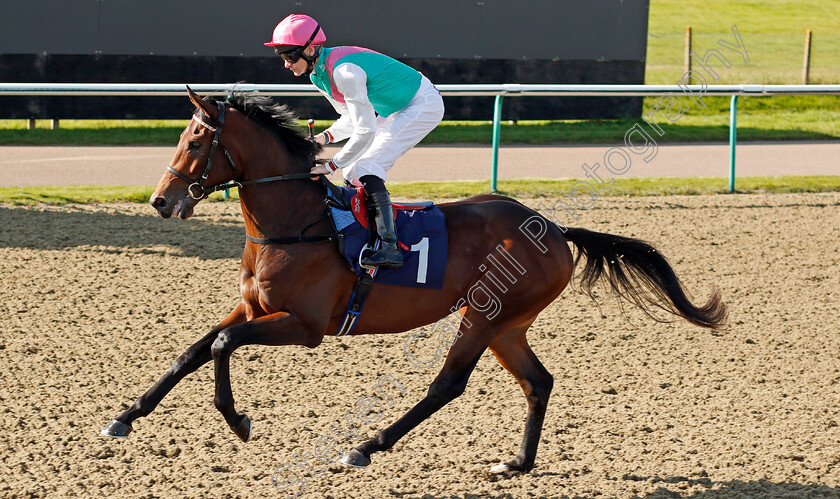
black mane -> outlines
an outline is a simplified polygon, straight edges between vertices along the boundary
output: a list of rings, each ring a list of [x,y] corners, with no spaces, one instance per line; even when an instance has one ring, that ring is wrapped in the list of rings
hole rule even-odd
[[[229,93],[224,103],[235,109],[250,119],[260,124],[273,132],[286,147],[291,155],[308,158],[310,163],[321,150],[321,146],[310,141],[304,131],[300,128],[299,119],[287,105],[275,102],[272,98],[252,92],[238,92],[234,90]],[[215,100],[207,96],[204,101],[215,105]]]

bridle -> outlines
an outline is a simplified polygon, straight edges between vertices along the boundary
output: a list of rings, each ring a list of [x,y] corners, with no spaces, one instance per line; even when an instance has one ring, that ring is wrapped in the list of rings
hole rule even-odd
[[[220,145],[220,137],[224,123],[225,111],[225,106],[220,102],[216,102],[219,112],[217,121],[219,126],[213,126],[206,122],[209,121],[203,111],[199,110],[200,115],[193,115],[193,119],[200,125],[214,133],[207,161],[201,173],[199,178],[194,180],[179,172],[170,165],[167,166],[166,170],[188,184],[187,192],[190,197],[196,200],[200,200],[206,198],[210,193],[215,192],[215,186],[208,189],[204,187],[204,183],[208,178],[212,165],[214,153],[217,146]],[[230,165],[235,180],[238,176],[238,172],[236,168],[235,163],[225,147],[222,144],[222,150]]]
[[[321,175],[310,173],[295,173],[250,180],[238,180],[239,174],[232,157],[227,150],[221,143],[220,138],[223,128],[225,116],[225,104],[220,101],[216,101],[218,112],[217,125],[213,126],[207,122],[211,119],[199,108],[199,114],[192,117],[198,124],[214,133],[207,161],[198,179],[192,179],[178,171],[170,165],[166,166],[167,171],[188,184],[187,193],[193,200],[202,200],[214,192],[229,189],[234,187],[241,188],[246,185],[277,181],[307,179],[313,179]],[[206,187],[204,183],[209,176],[215,151],[220,145],[233,173],[233,180],[229,182]]]
[[[220,138],[224,124],[225,112],[225,103],[216,100],[218,111],[217,126],[206,123],[212,120],[199,108],[199,115],[193,115],[193,120],[214,133],[207,161],[199,178],[194,180],[179,172],[170,165],[166,166],[167,171],[188,184],[187,194],[192,198],[199,201],[207,197],[214,192],[235,187],[242,188],[247,185],[287,180],[318,179],[326,188],[328,192],[333,192],[333,198],[342,199],[340,189],[322,175],[308,172],[304,173],[294,173],[248,180],[238,180],[239,172],[232,157],[221,143]],[[246,239],[254,243],[263,245],[272,244],[283,244],[303,242],[310,243],[320,243],[339,239],[343,236],[333,228],[333,234],[314,236],[303,236],[305,231],[323,219],[331,216],[328,208],[323,215],[300,230],[298,236],[274,238],[258,238],[245,234]],[[234,176],[232,181],[207,187],[203,184],[208,178],[212,166],[213,156],[217,146],[221,146],[224,155],[227,159]]]

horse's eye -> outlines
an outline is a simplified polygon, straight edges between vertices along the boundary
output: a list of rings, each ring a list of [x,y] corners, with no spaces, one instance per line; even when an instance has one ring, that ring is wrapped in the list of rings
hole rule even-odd
[[[201,144],[199,141],[196,141],[194,140],[189,142],[189,148],[195,150],[200,148]]]

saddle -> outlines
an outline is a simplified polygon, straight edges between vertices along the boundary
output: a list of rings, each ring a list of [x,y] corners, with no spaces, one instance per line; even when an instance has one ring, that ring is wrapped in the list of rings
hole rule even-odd
[[[328,214],[338,236],[339,249],[357,275],[352,294],[342,322],[335,334],[339,336],[349,334],[357,322],[367,297],[379,272],[379,268],[362,266],[361,261],[366,251],[376,251],[379,243],[373,220],[373,210],[368,210],[366,193],[363,187],[341,188],[327,181],[328,193],[325,202],[328,207]],[[431,201],[415,203],[392,203],[396,221],[403,221],[405,232],[398,229],[399,246],[407,258],[404,268],[383,268],[379,282],[386,284],[432,288],[440,288],[445,270],[447,237],[443,215]],[[416,262],[418,251],[429,248],[430,240],[434,248],[441,248],[433,255],[426,251],[422,263]],[[417,244],[420,235],[423,231],[422,247]]]
[[[327,182],[332,187],[328,187],[328,194],[325,202],[330,209],[330,216],[338,233],[348,226],[355,220],[367,231],[367,243],[369,248],[373,248],[377,241],[376,231],[372,230],[373,224],[372,216],[369,212],[367,205],[367,198],[364,187],[351,187],[357,192],[348,200],[344,189]],[[399,211],[420,211],[430,209],[435,206],[434,201],[426,201],[411,203],[399,203],[391,201],[395,217]],[[405,251],[409,249],[402,241],[398,241],[399,247]],[[347,216],[348,211],[354,216],[352,220]],[[344,252],[343,247],[341,247],[342,254]]]

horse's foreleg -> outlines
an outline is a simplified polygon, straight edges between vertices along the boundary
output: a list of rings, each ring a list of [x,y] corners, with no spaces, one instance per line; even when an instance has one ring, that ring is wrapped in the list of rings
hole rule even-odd
[[[247,415],[236,413],[230,381],[230,357],[234,350],[244,345],[255,344],[275,346],[286,345],[303,345],[312,348],[320,344],[323,338],[323,327],[320,333],[306,329],[299,319],[285,312],[279,312],[220,331],[211,346],[211,353],[214,360],[215,384],[216,389],[214,403],[230,427],[243,442],[247,442],[251,434],[251,423]]]
[[[101,435],[111,437],[126,437],[132,430],[132,423],[137,419],[145,416],[152,412],[164,397],[185,377],[206,363],[211,359],[211,345],[218,336],[219,332],[231,326],[245,321],[245,303],[240,303],[229,315],[229,316],[200,340],[189,347],[183,354],[179,356],[166,373],[144,394],[137,399],[132,406],[118,416],[102,430]]]
[[[474,368],[493,336],[492,332],[481,328],[478,320],[467,312],[468,320],[474,325],[467,335],[463,323],[460,331],[462,335],[450,349],[442,369],[431,385],[425,397],[397,421],[381,431],[373,438],[348,451],[341,459],[342,463],[359,467],[367,466],[370,462],[371,453],[388,450],[402,437],[441,408],[462,394]]]
[[[522,388],[528,403],[528,411],[523,439],[519,453],[512,461],[494,466],[491,471],[497,473],[504,473],[528,471],[533,468],[549,398],[553,383],[553,378],[536,357],[526,340],[525,334],[531,322],[524,326],[516,328],[500,336],[489,347],[502,365],[506,369],[514,376]]]

